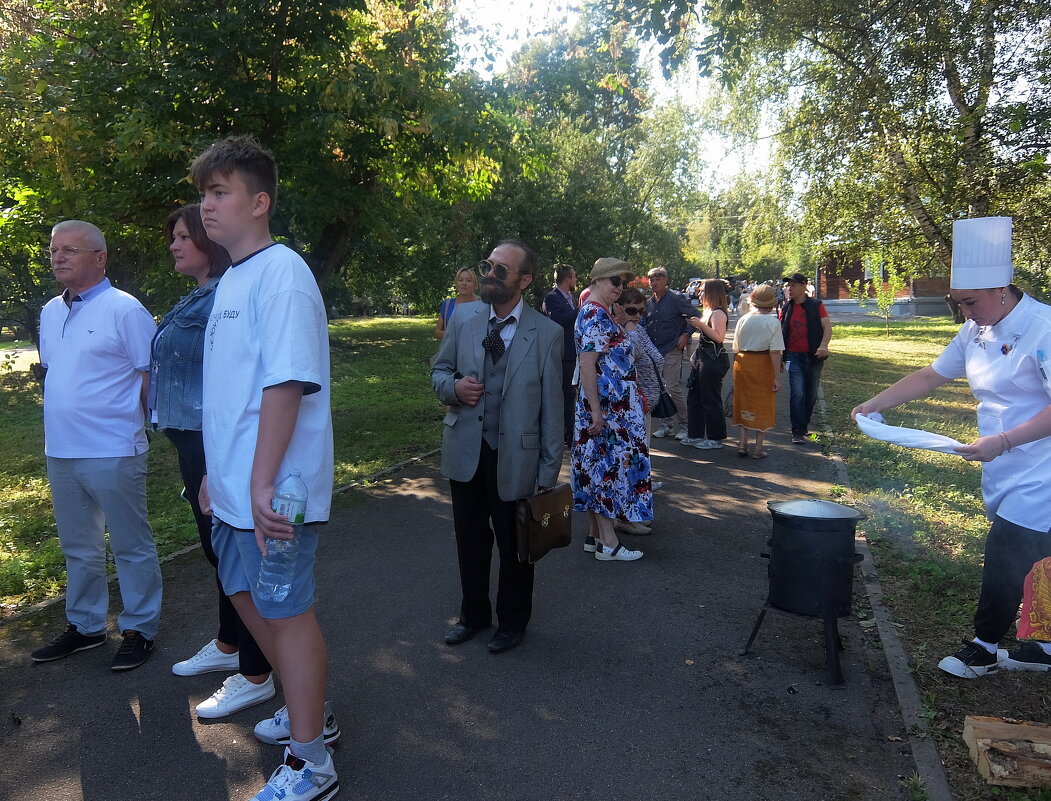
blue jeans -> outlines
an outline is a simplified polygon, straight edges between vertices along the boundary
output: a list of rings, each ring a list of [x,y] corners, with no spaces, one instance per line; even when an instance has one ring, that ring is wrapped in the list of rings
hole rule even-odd
[[[821,373],[824,365],[824,360],[815,358],[806,353],[786,351],[786,361],[788,369],[790,392],[790,419],[792,434],[804,434],[808,432],[809,425],[816,403]]]

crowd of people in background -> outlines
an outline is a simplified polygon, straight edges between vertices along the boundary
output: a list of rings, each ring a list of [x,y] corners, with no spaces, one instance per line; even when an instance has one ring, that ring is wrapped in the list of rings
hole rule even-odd
[[[698,450],[720,450],[728,437],[727,417],[738,430],[738,455],[762,460],[769,454],[764,439],[776,424],[776,397],[784,371],[790,376],[793,443],[805,443],[831,331],[825,306],[814,297],[814,285],[799,273],[760,283],[752,280],[692,279],[682,293],[670,288],[668,269],[657,265],[640,278],[632,264],[608,256],[594,262],[587,284],[576,298],[577,272],[570,264],[555,264],[552,285],[539,310],[562,329],[560,386],[563,412],[563,441],[570,454],[570,472],[576,510],[587,513],[589,526],[583,549],[602,561],[636,561],[644,552],[623,545],[617,534],[648,535],[653,531],[652,493],[662,485],[651,477],[650,438],[674,440]],[[456,303],[471,302],[476,285],[464,279],[463,269],[456,274],[457,296],[442,302],[436,334],[441,339]],[[480,629],[478,615],[464,614],[448,641],[463,642]],[[733,365],[733,388],[726,399],[724,380]],[[465,389],[475,378],[464,373],[454,380]],[[730,316],[738,315],[735,335]],[[487,268],[478,271],[486,281]]]

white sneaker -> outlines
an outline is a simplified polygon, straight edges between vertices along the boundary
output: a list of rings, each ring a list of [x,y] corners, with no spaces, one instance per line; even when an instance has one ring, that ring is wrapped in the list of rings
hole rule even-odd
[[[331,753],[326,752],[325,762],[316,764],[295,757],[286,746],[284,763],[273,773],[265,786],[253,797],[251,801],[274,801],[279,798],[285,801],[323,801],[334,797],[339,789],[338,778],[335,771]]]
[[[652,437],[659,438],[663,438],[671,434],[673,430],[671,426],[663,423],[652,433]]]
[[[639,522],[631,522],[616,520],[614,522],[614,529],[619,532],[635,535],[647,535],[652,533],[652,529],[649,525]]]
[[[663,487],[663,482],[657,481],[651,483],[651,492],[655,492],[659,490]]]
[[[633,561],[639,559],[643,556],[643,552],[638,550],[632,550],[624,547],[622,543],[611,549],[599,542],[595,555],[596,559],[602,561]]]
[[[254,727],[254,736],[261,742],[274,745],[288,745],[291,739],[291,731],[288,717],[287,706],[283,706],[274,713],[273,717],[260,722]],[[330,708],[330,703],[326,701],[323,729],[324,743],[330,745],[339,739],[341,732],[335,717]]]
[[[676,433],[675,438],[680,441],[683,441],[689,438],[688,435],[688,429],[684,428],[680,428],[680,430]]]
[[[253,684],[241,674],[237,673],[227,678],[219,689],[209,698],[196,706],[195,710],[198,717],[208,719],[221,718],[275,697],[276,691],[272,675],[261,684]]]
[[[721,449],[723,446],[722,442],[708,439],[700,439],[693,443],[693,447],[700,449]]]
[[[179,676],[192,676],[212,672],[220,672],[237,671],[239,667],[238,654],[226,654],[217,649],[217,640],[213,639],[191,658],[177,663],[172,666],[172,672]]]

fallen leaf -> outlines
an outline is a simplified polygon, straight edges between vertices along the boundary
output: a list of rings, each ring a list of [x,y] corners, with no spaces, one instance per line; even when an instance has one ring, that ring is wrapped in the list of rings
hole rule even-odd
[[[694,660],[690,659],[685,660],[685,662],[686,665],[691,665],[695,664]]]

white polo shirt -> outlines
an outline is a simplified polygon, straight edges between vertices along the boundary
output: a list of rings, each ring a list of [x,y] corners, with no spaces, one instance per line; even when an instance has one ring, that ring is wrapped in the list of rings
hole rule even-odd
[[[142,374],[150,367],[150,347],[155,328],[154,319],[134,297],[111,286],[107,278],[83,294],[68,306],[62,296],[54,297],[42,310],[40,322],[40,358],[47,371],[44,388],[45,455],[55,458],[97,458],[130,456],[144,453],[148,449],[141,400]]]

